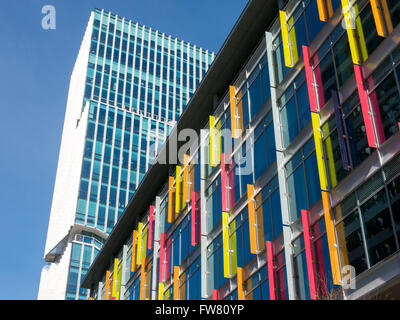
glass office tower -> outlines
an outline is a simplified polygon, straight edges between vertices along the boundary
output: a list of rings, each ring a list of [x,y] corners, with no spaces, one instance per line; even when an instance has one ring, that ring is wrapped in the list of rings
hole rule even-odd
[[[91,290],[91,299],[175,300],[192,299],[260,299],[264,300],[307,299],[399,299],[400,257],[400,2],[392,0],[306,0],[300,1],[250,0],[241,15],[170,137],[181,130],[191,128],[200,133],[199,146],[186,152],[183,162],[166,166],[155,161],[81,284]],[[226,148],[226,141],[236,141],[235,148]],[[197,111],[201,104],[202,114]]]
[[[214,58],[213,53],[108,12],[96,9],[91,15],[89,22],[71,78],[68,100],[45,251],[46,265],[42,272],[38,299],[86,299],[88,290],[80,288],[80,282],[138,186],[161,146],[179,117]]]

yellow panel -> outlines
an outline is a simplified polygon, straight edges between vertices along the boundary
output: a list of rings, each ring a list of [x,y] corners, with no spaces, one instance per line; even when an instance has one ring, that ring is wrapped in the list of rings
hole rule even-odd
[[[210,166],[214,167],[215,165],[216,167],[216,142],[215,117],[213,116],[209,116],[209,148],[210,162]]]
[[[322,200],[324,212],[325,222],[327,235],[327,239],[329,250],[331,265],[333,281],[334,284],[339,285],[341,284],[341,276],[339,260],[337,246],[337,242],[336,238],[334,222],[331,211],[331,207],[330,196],[328,192],[322,192]]]
[[[189,155],[185,154],[184,156],[184,160],[183,179],[183,195],[182,197],[183,207],[185,207],[189,199],[189,159]]]
[[[243,285],[243,277],[244,271],[243,273],[243,268],[238,267],[237,270],[237,280],[238,296],[238,300],[245,300],[245,295]]]
[[[169,177],[169,181],[168,198],[168,222],[171,223],[173,222],[174,215],[173,214],[173,195],[174,189],[173,185],[174,183],[174,179],[173,177]]]
[[[192,161],[189,166],[189,174],[188,191],[188,200],[190,203],[191,197],[192,192],[194,192],[195,182],[194,180],[195,172],[196,169],[195,166]]]
[[[120,291],[121,287],[122,271],[122,261],[119,261],[118,270],[117,276],[118,276],[117,286],[116,299],[116,300],[120,300]]]
[[[176,166],[176,173],[175,196],[175,218],[177,217],[181,210],[181,179],[182,181],[181,172],[181,166]]]
[[[138,225],[138,234],[137,251],[137,256],[136,263],[137,265],[141,265],[143,249],[143,223],[140,222]]]
[[[113,272],[112,289],[112,297],[116,297],[117,280],[118,276],[118,261],[120,261],[116,258],[115,260],[114,258],[114,268]]]
[[[361,65],[368,57],[364,34],[362,26],[360,17],[358,15],[359,13],[357,4],[352,5],[354,6],[349,5],[349,0],[341,0],[343,13],[349,41],[353,63],[357,65]],[[354,20],[354,17],[358,17]]]
[[[231,278],[235,275],[237,264],[236,236],[236,232],[235,221],[234,221],[229,224],[229,212],[222,212],[222,222],[223,244],[223,253],[224,275],[225,278]]]
[[[331,188],[334,188],[337,184],[337,179],[335,165],[333,152],[332,141],[330,136],[329,135],[330,131],[328,122],[323,125],[322,130],[323,136],[328,136],[328,138],[324,140],[325,149],[327,156],[327,162],[329,171],[329,175]]]
[[[164,285],[161,281],[159,284],[158,296],[158,300],[164,300]]]
[[[147,248],[147,241],[148,229],[148,225],[143,229],[142,236],[142,259],[145,258],[146,258]]]
[[[131,272],[135,272],[136,270],[136,257],[137,239],[137,230],[135,230],[133,231],[132,242],[131,259]]]
[[[151,270],[152,264],[151,262],[147,264],[146,269],[146,283],[145,294],[146,300],[149,300],[150,296],[150,292],[151,284],[150,286],[151,280]]]
[[[328,182],[324,157],[323,143],[320,128],[320,124],[319,115],[316,113],[312,112],[311,114],[313,129],[315,146],[316,148],[316,155],[318,167],[321,189],[324,190],[329,190],[328,186]]]
[[[281,27],[282,41],[284,53],[285,66],[292,68],[298,60],[298,54],[297,43],[294,26],[293,17],[291,17],[288,19],[285,11],[280,10],[280,19]]]

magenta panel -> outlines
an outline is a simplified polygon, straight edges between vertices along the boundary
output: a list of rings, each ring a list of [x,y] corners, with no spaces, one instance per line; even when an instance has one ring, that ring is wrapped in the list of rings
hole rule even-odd
[[[221,183],[222,203],[222,211],[227,211],[229,210],[227,200],[227,175],[226,168],[225,155],[223,154],[221,154]]]
[[[198,243],[198,219],[197,200],[197,196],[196,192],[192,192],[191,195],[191,245],[195,247]]]
[[[310,231],[309,211],[305,210],[301,210],[302,218],[303,230],[305,247],[306,259],[307,263],[308,275],[310,294],[311,299],[316,300],[317,298],[317,288],[316,275],[314,261],[314,256],[312,243],[312,239]]]
[[[269,241],[266,241],[267,265],[268,267],[269,291],[270,293],[270,300],[277,300],[277,294],[276,281],[275,270],[274,257],[274,253],[273,242]]]
[[[314,78],[313,73],[310,56],[310,52],[309,47],[305,46],[302,46],[303,52],[304,61],[306,77],[308,91],[310,106],[311,111],[314,112],[319,112],[319,111],[316,94],[314,86]]]
[[[360,100],[362,111],[367,137],[369,146],[373,148],[377,148],[377,141],[375,135],[372,117],[370,111],[369,102],[366,88],[365,88],[363,75],[361,66],[354,65],[355,76],[357,84]]]

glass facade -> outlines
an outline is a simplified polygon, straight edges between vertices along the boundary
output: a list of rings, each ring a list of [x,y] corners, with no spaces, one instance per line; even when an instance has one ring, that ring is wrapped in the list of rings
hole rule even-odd
[[[399,6],[396,1],[387,1],[387,11],[382,15],[375,15],[369,1],[351,1],[353,30],[345,24],[344,1],[320,1],[333,6],[325,22],[315,0],[303,1],[287,1],[273,23],[240,70],[213,112],[202,133],[205,138],[196,150],[187,154],[188,160],[169,172],[169,179],[161,186],[157,186],[158,194],[149,205],[154,206],[155,218],[150,219],[148,212],[136,212],[143,230],[137,225],[131,226],[132,235],[125,243],[118,256],[127,263],[120,290],[120,299],[235,299],[263,300],[286,299],[328,299],[345,284],[344,267],[353,267],[356,277],[399,252],[400,162],[400,102],[399,62],[400,42],[392,40],[398,36]],[[118,282],[118,277],[108,278],[106,274],[91,285],[91,299],[114,299],[107,290],[106,281]],[[232,150],[218,144],[213,132],[226,129],[241,129],[224,140],[237,142]],[[378,17],[393,25],[385,37],[378,34]],[[138,251],[151,233],[154,245],[137,259]],[[114,233],[125,227],[117,224]],[[209,160],[217,154],[217,164]],[[106,267],[113,270],[112,264]]]

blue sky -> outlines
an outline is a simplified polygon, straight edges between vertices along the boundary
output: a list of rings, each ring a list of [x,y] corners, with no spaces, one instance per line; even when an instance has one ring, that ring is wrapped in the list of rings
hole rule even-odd
[[[91,11],[95,8],[102,8],[140,23],[215,52],[218,51],[246,4],[248,0],[200,0],[76,0],[64,1],[21,0],[17,1],[3,0],[0,12],[0,106],[0,215],[1,219],[0,246],[0,299],[36,299],[41,269],[44,265],[43,254],[54,185],[70,76]],[[49,4],[56,8],[56,30],[43,30],[41,26],[42,14],[42,7]]]

